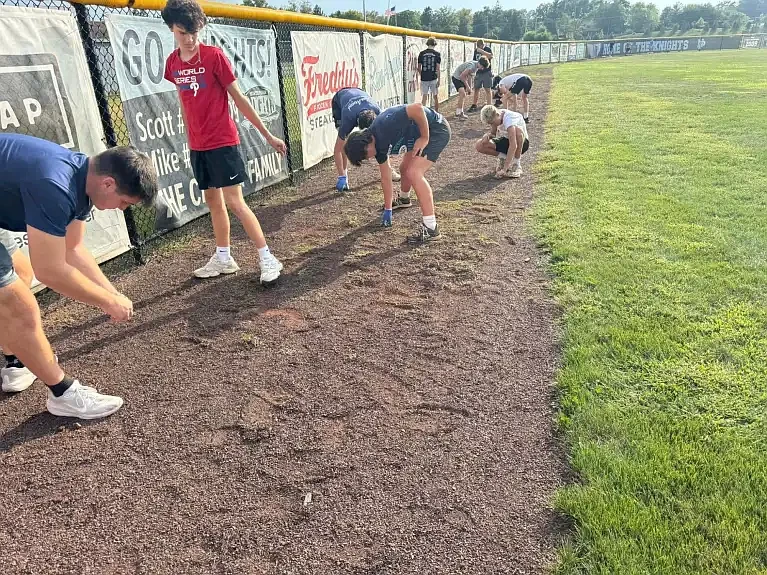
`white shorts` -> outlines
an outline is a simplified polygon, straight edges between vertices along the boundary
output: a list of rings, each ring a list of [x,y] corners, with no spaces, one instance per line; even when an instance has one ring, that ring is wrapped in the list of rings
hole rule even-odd
[[[421,91],[422,95],[427,95],[431,94],[438,95],[438,83],[437,79],[432,81],[421,81]]]

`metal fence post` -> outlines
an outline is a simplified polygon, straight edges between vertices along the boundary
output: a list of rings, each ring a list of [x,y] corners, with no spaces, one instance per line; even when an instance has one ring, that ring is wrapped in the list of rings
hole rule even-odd
[[[275,47],[279,89],[280,100],[280,104],[282,112],[282,118],[283,128],[287,150],[286,156],[287,158],[287,164],[291,185],[295,184],[294,180],[292,150],[292,144],[290,136],[287,112],[283,72],[282,59],[281,52],[279,48],[279,36],[275,25],[273,23],[271,27],[275,40]]]
[[[94,44],[91,35],[86,6],[81,4],[72,4],[84,49],[105,136],[105,146],[110,147],[117,146],[117,140],[109,108],[109,102],[98,68]],[[143,265],[145,261],[141,248],[141,241],[139,236],[132,209],[128,207],[124,214],[129,239],[133,247],[132,251],[137,264]]]

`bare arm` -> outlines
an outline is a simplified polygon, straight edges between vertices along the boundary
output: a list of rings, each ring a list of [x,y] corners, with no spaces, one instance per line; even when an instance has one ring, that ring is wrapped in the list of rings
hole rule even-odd
[[[242,93],[236,81],[230,84],[227,89],[235,104],[240,111],[262,135],[271,146],[284,155],[287,150],[284,142],[273,135],[265,126],[256,112],[247,99]]]
[[[67,228],[65,240],[66,246],[66,263],[77,269],[87,278],[98,286],[113,294],[119,293],[103,273],[101,269],[93,256],[84,244],[84,239],[86,227],[85,222],[78,220],[74,220]]]
[[[110,307],[114,299],[113,294],[90,279],[70,263],[67,256],[67,240],[63,237],[56,237],[28,225],[29,252],[34,272],[39,281],[60,294],[104,310]]]
[[[429,127],[427,118],[423,106],[419,103],[415,103],[407,106],[406,110],[407,116],[415,122],[418,128],[420,136],[416,143],[414,150],[417,154],[428,144],[429,138]],[[420,150],[416,149],[419,145],[420,143]]]
[[[393,195],[394,195],[391,168],[388,161],[378,165],[381,176],[381,180],[384,196],[384,203],[385,209],[389,210],[392,209]]]

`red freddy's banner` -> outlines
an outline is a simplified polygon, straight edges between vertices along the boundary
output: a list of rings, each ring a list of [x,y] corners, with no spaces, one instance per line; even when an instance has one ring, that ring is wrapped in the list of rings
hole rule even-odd
[[[333,155],[337,133],[332,116],[332,99],[336,92],[345,87],[362,87],[361,60],[359,35],[354,33],[322,32],[291,32],[294,71],[296,80],[297,99],[300,103],[301,140],[303,156],[303,167],[308,168]]]

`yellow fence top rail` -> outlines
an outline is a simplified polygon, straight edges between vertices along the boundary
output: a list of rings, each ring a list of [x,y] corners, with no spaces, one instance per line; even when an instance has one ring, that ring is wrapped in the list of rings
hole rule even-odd
[[[474,42],[480,38],[418,30],[367,22],[327,17],[266,8],[258,8],[219,2],[200,0],[199,2],[207,16],[216,17],[307,25],[323,27],[331,27],[352,30],[415,36],[426,38],[432,36],[439,39],[458,40]],[[130,8],[140,10],[162,10],[166,4],[166,0],[70,0],[70,2],[86,5],[96,5],[114,8]],[[678,40],[697,38],[699,36],[668,36],[664,37],[599,39],[595,40],[559,40],[516,42],[484,38],[485,42],[492,44],[523,44],[556,43],[560,44],[598,42],[641,42],[665,39]],[[739,34],[702,36],[708,38],[751,35],[741,33]]]
[[[479,38],[404,28],[375,23],[341,19],[274,9],[250,7],[219,2],[213,2],[201,0],[200,4],[207,16],[261,21],[287,23],[347,29],[353,30],[415,36],[468,41],[475,41]],[[166,4],[166,0],[70,0],[75,3],[90,5],[97,5],[115,8],[126,8],[150,10],[162,10]],[[492,40],[492,43],[499,43],[512,44],[512,42]]]

